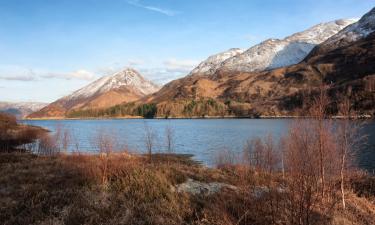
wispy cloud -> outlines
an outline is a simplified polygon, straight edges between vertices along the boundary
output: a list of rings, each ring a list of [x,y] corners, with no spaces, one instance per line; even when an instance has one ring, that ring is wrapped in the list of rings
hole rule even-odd
[[[96,76],[92,73],[86,70],[80,69],[82,70],[73,71],[75,72],[61,73],[51,72],[44,74],[41,75],[42,78],[52,78],[70,80],[76,79],[81,80],[89,80],[87,81],[93,80]]]
[[[172,10],[159,7],[143,4],[139,1],[141,0],[128,0],[127,3],[134,6],[148,10],[163,14],[169,16],[174,16],[179,13],[181,12],[173,10]]]
[[[28,75],[19,75],[15,74],[17,75],[0,75],[0,79],[2,80],[15,81],[33,81],[37,80],[36,77],[35,77]]]
[[[176,79],[186,76],[195,66],[199,64],[199,61],[195,60],[180,60],[173,58],[163,61],[162,66],[158,67],[150,68],[140,68],[139,70],[141,74],[146,76],[149,79],[156,83],[160,84],[164,84]]]
[[[193,68],[199,64],[199,61],[193,60],[180,60],[173,58],[166,60],[163,63],[167,69],[172,70],[176,70],[185,71],[189,70],[189,71],[193,69]]]
[[[17,81],[33,81],[37,80],[37,77],[33,71],[33,70],[17,66],[11,65],[0,65],[0,80]]]
[[[129,59],[128,64],[130,67],[135,66],[139,66],[144,64],[145,62],[145,61],[138,59],[132,59],[134,60],[130,60]]]
[[[88,81],[92,80],[97,77],[95,74],[86,70],[82,69],[71,72],[52,72],[48,70],[42,69],[32,69],[20,66],[10,65],[0,65],[0,80],[15,81],[37,81],[45,79],[53,79],[76,80],[88,80]]]

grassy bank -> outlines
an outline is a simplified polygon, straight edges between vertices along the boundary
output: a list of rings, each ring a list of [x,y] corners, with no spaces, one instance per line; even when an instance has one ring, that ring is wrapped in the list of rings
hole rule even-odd
[[[149,162],[147,157],[122,153],[106,155],[74,155],[40,156],[24,153],[2,153],[0,157],[0,224],[224,224],[290,224],[290,203],[286,187],[288,182],[278,173],[264,173],[239,165],[229,165],[216,168],[206,168],[196,163],[186,156],[170,155],[153,155],[153,163]],[[310,224],[371,224],[375,221],[374,188],[373,179],[362,176],[352,176],[350,183],[352,187],[347,200],[348,207],[344,212],[338,204],[327,214],[319,207],[314,208]],[[183,183],[190,179],[204,183],[220,183],[233,185],[235,189],[223,188],[212,194],[194,194],[176,191],[179,184]]]

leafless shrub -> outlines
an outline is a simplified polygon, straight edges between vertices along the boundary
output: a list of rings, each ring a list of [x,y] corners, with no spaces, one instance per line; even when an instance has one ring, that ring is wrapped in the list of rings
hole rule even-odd
[[[169,124],[168,124],[165,129],[165,133],[166,149],[167,153],[171,154],[172,153],[174,152],[175,148],[175,131],[173,127]]]
[[[363,144],[366,138],[365,136],[361,135],[361,131],[362,125],[361,123],[353,119],[351,109],[351,103],[348,97],[344,96],[339,107],[339,112],[343,118],[337,121],[337,153],[340,160],[340,180],[341,198],[343,209],[347,208],[346,207],[345,196],[345,186],[346,170],[354,163],[356,154]]]
[[[305,120],[296,122],[290,127],[289,132],[285,140],[286,149],[285,161],[287,170],[288,188],[288,192],[289,200],[287,206],[289,216],[288,216],[290,224],[297,224],[301,225],[306,224],[310,224],[313,210],[318,205],[319,181],[320,177],[319,168],[319,159],[317,159],[317,155],[314,146],[314,140],[313,140],[309,122]]]
[[[318,96],[314,99],[310,109],[310,118],[297,120],[293,123],[289,130],[288,134],[284,139],[285,155],[285,160],[289,193],[289,205],[288,210],[292,224],[311,224],[314,217],[314,210],[319,210],[321,215],[329,215],[336,202],[336,183],[342,169],[342,163],[346,158],[341,156],[345,154],[345,150],[341,150],[345,145],[342,138],[337,138],[340,134],[341,125],[337,126],[327,113],[327,109],[330,102],[325,88],[321,88]]]
[[[109,175],[108,176],[109,163],[109,159],[114,150],[115,146],[115,137],[108,132],[102,129],[99,129],[93,141],[99,155],[100,162],[98,165],[97,163],[100,173],[102,187],[107,188]]]
[[[14,151],[18,150],[20,146],[25,150],[26,144],[34,143],[42,131],[34,127],[19,125],[15,117],[4,113],[0,113],[0,151],[6,151],[4,152]]]
[[[73,136],[75,135],[71,136],[70,135],[70,139],[73,146],[74,146],[73,151],[75,153],[80,153],[80,142],[77,137],[78,136]]]
[[[60,149],[56,140],[56,136],[52,136],[48,134],[47,134],[43,136],[39,139],[37,154],[39,155],[48,156],[52,156],[56,155],[60,153]]]
[[[243,155],[244,163],[251,167],[253,169],[259,172],[261,171],[271,173],[277,170],[280,165],[280,150],[274,141],[272,135],[267,135],[264,139],[258,138],[249,139],[246,143],[243,150]]]
[[[326,133],[330,127],[326,127],[327,123],[325,120],[327,117],[327,110],[329,103],[330,105],[330,100],[327,94],[328,87],[322,86],[321,85],[318,96],[314,98],[310,107],[310,112],[309,110],[310,116],[314,119],[310,121],[313,125],[312,130],[316,135],[316,141],[317,152],[316,152],[319,156],[318,161],[320,172],[321,192],[322,198],[324,198],[325,190],[325,177],[326,169],[325,165],[327,152],[329,150],[327,147],[327,140],[324,140],[328,137],[330,137],[330,135]],[[327,125],[330,126],[330,124]]]
[[[214,165],[219,168],[223,168],[228,166],[232,166],[237,164],[239,163],[238,154],[229,148],[225,147],[223,147],[215,153],[214,160]]]
[[[156,134],[152,127],[150,127],[145,121],[144,126],[145,131],[144,136],[144,141],[148,156],[149,161],[151,164],[152,160],[152,156],[153,152],[156,142]]]

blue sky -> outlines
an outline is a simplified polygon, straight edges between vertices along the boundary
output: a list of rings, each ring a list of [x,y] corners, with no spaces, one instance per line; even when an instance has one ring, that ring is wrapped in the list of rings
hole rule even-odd
[[[281,38],[319,23],[342,18],[358,18],[371,9],[374,5],[374,0],[227,0],[74,0],[0,0],[0,101],[38,101],[51,102],[91,82],[101,76],[109,74],[124,67],[135,67],[146,77],[158,83],[162,83],[185,75],[202,60],[215,53],[235,47],[247,48],[267,38]]]

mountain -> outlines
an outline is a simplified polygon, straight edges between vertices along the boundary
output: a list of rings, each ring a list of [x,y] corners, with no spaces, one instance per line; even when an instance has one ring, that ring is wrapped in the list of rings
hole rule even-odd
[[[351,99],[353,109],[359,114],[368,114],[374,116],[375,110],[375,63],[375,32],[365,38],[356,41],[348,45],[334,49],[322,55],[317,55],[298,64],[273,70],[257,72],[239,72],[225,73],[220,71],[210,77],[190,76],[174,81],[166,85],[159,91],[144,99],[143,103],[153,104],[157,106],[156,116],[163,117],[222,116],[277,116],[296,115],[305,104],[307,99],[314,95],[322,83],[330,86],[329,93],[333,101],[331,106],[334,113],[341,98],[344,94]]]
[[[259,44],[254,46],[243,52],[227,59],[218,66],[215,66],[215,70],[246,72],[253,72],[274,69],[299,63],[306,57],[315,46],[325,41],[330,37],[357,20],[351,19],[346,19],[344,20],[338,20],[331,22],[319,24],[299,33],[296,33],[281,40],[279,39],[269,39]]]
[[[235,48],[211,56],[199,64],[196,68],[191,71],[189,75],[202,75],[207,76],[215,74],[219,70],[228,71],[247,72],[262,71],[296,64],[302,61],[310,52],[314,47],[331,37],[347,26],[357,21],[354,19],[343,19],[326,23],[322,23],[312,27],[304,31],[296,33],[281,40],[279,39],[269,39],[246,50]]]
[[[359,21],[348,26],[347,27],[331,37],[323,43],[315,48],[310,54],[313,55],[323,54],[332,50],[339,47],[342,47],[356,41],[366,37],[370,34],[375,31],[375,8],[364,15]]]
[[[320,52],[315,49],[321,49],[338,34],[340,29],[347,30],[354,20],[338,20],[330,23],[319,24],[305,31],[290,36],[282,40],[270,39],[241,53],[241,50],[232,50],[210,57],[202,63],[187,76],[164,85],[159,91],[131,103],[122,104],[99,111],[101,112],[83,111],[71,116],[111,116],[140,115],[164,117],[243,116],[279,116],[304,115],[308,109],[308,104],[323,84],[329,87],[328,93],[331,98],[330,112],[337,113],[337,109],[344,96],[350,98],[353,110],[360,115],[367,114],[375,116],[375,51],[375,32],[351,40],[344,45],[338,45]],[[369,13],[350,27],[359,27],[362,31],[369,26],[368,18],[372,18]]]
[[[359,114],[367,114],[374,115],[375,109],[375,53],[375,32],[368,34],[372,29],[373,19],[373,9],[357,22],[335,35],[330,39],[326,39],[340,28],[354,21],[350,20],[341,20],[316,26],[304,32],[295,34],[284,40],[291,43],[296,40],[301,40],[314,44],[320,42],[308,56],[307,51],[300,55],[299,63],[274,69],[259,67],[267,70],[246,72],[247,69],[252,70],[251,61],[242,61],[241,57],[247,54],[249,50],[235,56],[224,61],[223,64],[233,61],[232,65],[236,65],[233,70],[220,69],[215,71],[212,76],[189,76],[170,82],[159,91],[144,99],[144,103],[157,105],[156,115],[161,117],[220,116],[226,115],[245,116],[269,116],[292,115],[299,113],[301,107],[306,106],[306,99],[310,98],[322,84],[330,85],[329,93],[333,101],[331,111],[335,112],[342,96],[345,95],[351,99],[353,109]],[[340,37],[348,31],[352,35],[355,30],[361,31],[361,36],[356,35],[344,44],[339,44],[320,52],[315,49],[322,49],[334,40],[339,40],[338,43],[343,43],[336,37]],[[328,35],[317,35],[328,26],[338,28]],[[273,49],[272,43],[281,43],[281,41],[269,40],[262,43],[265,49]],[[273,51],[258,51],[260,59],[269,57],[268,53]],[[256,46],[250,49],[262,48],[260,46]],[[264,43],[271,44],[269,48]],[[237,67],[242,64],[245,67]]]
[[[135,101],[149,94],[156,92],[159,88],[158,86],[142,77],[138,72],[133,69],[128,68],[109,76],[105,76],[78,90],[69,95],[62,98],[54,102],[37,112],[33,113],[28,117],[32,118],[55,117],[64,117],[68,111],[94,109],[104,108],[125,102]]]
[[[189,75],[211,75],[215,73],[218,68],[219,70],[219,68],[223,62],[229,58],[233,57],[244,52],[244,50],[237,48],[232,48],[227,51],[216,54],[209,57],[198,65],[196,68],[191,71]]]
[[[4,112],[15,116],[19,119],[21,119],[30,114],[31,113],[32,113],[39,110],[47,105],[47,103],[33,102],[0,102],[0,112]]]

